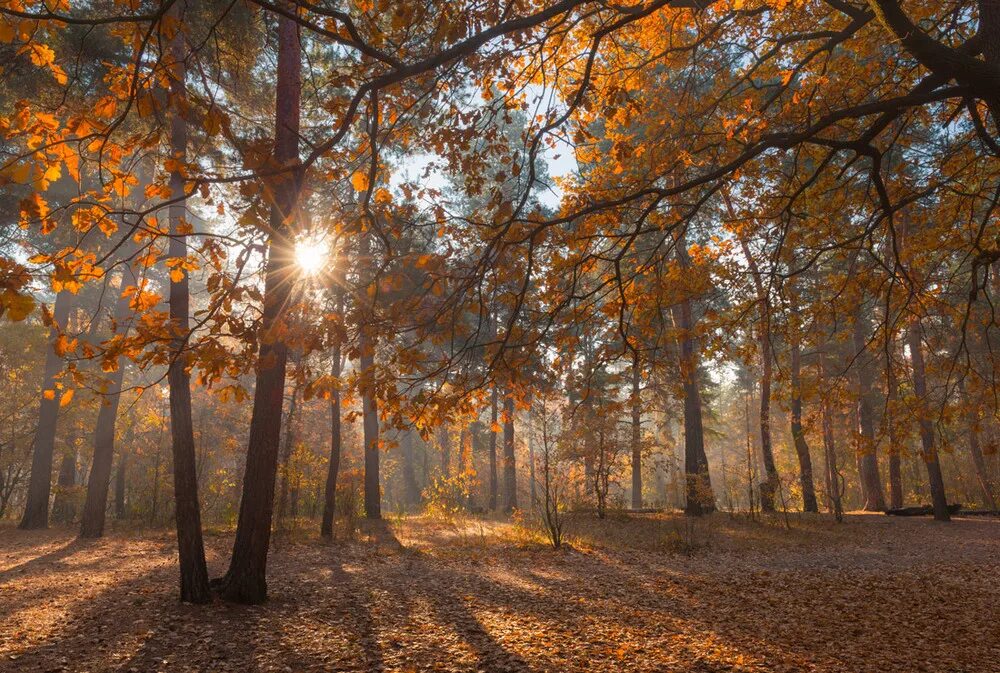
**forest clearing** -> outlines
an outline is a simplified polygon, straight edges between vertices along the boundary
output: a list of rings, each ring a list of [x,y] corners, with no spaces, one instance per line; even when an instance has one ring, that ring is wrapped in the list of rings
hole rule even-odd
[[[1000,0],[0,0],[0,671],[289,671],[755,671],[1000,673]]]
[[[1000,607],[1000,520],[975,517],[944,526],[925,518],[894,521],[879,515],[850,514],[843,525],[795,514],[790,530],[778,521],[758,522],[716,514],[688,536],[683,515],[635,515],[627,519],[580,521],[568,547],[553,553],[538,530],[484,519],[393,518],[388,524],[389,540],[359,533],[353,540],[324,544],[292,532],[276,541],[270,563],[275,577],[266,606],[237,607],[223,603],[198,608],[176,603],[173,586],[174,542],[166,532],[114,533],[101,541],[77,541],[69,531],[21,532],[5,527],[0,538],[0,671],[244,671],[248,672],[391,671],[839,671],[986,672],[1000,670],[1000,641],[995,637]],[[231,536],[207,535],[209,568],[220,571]],[[619,530],[610,541],[605,530],[613,525]]]

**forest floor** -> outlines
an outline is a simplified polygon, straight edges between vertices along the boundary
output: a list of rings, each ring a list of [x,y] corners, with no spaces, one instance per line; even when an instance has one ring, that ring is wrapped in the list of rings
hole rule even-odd
[[[78,541],[70,530],[26,532],[0,525],[0,671],[237,671],[241,673],[339,671],[794,671],[981,673],[1000,670],[1000,520],[975,517],[941,525],[927,518],[896,519],[879,515],[852,515],[839,527],[826,517],[792,517],[790,531],[780,518],[762,524],[717,514],[691,528],[683,517],[667,515],[618,516],[605,521],[579,516],[570,520],[568,546],[555,552],[527,525],[469,519],[446,521],[420,517],[390,519],[387,534],[323,544],[305,529],[277,537],[269,562],[269,602],[262,606],[184,605],[175,600],[175,546],[171,533],[120,530],[99,541]],[[207,536],[210,573],[223,573],[232,537],[213,533]]]

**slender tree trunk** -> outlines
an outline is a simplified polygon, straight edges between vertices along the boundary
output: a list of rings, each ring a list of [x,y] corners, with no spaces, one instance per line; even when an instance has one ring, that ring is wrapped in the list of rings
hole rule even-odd
[[[75,507],[70,494],[71,489],[76,485],[77,467],[77,459],[75,443],[75,437],[71,436],[67,441],[67,447],[62,457],[57,483],[58,487],[52,509],[52,517],[54,521],[67,523],[74,521],[76,514]]]
[[[927,396],[926,375],[922,343],[922,327],[919,317],[914,312],[909,319],[908,341],[910,349],[913,372],[914,391],[917,398],[919,413],[919,421],[922,449],[922,455],[927,471],[934,515],[935,520],[950,521],[950,515],[948,510],[945,487],[935,442],[933,423],[931,419]]]
[[[488,510],[493,511],[497,510],[498,494],[497,445],[498,434],[497,430],[498,426],[498,391],[495,383],[491,391],[491,417],[489,449],[489,487]]]
[[[509,393],[505,398],[504,436],[503,459],[504,489],[504,497],[503,508],[506,513],[510,513],[517,508],[517,491],[515,458],[514,415],[515,409],[513,395]]]
[[[642,409],[640,394],[641,376],[642,372],[639,354],[637,349],[633,354],[632,373],[631,426],[631,454],[632,508],[637,510],[642,508],[642,475],[641,452],[641,413]]]
[[[168,370],[171,440],[174,473],[175,521],[178,547],[180,596],[183,602],[206,603],[211,600],[202,534],[189,374],[184,351],[189,331],[189,278],[187,270],[176,266],[169,287],[169,314],[177,335],[171,345],[171,361]],[[186,233],[191,228],[185,220],[186,204],[183,173],[176,171],[170,175],[171,196],[176,200],[168,209],[170,237],[167,254],[174,260],[187,257]],[[175,76],[170,83],[171,95],[179,100],[186,98],[186,77],[184,31],[178,31],[171,43],[171,55],[175,65]],[[175,158],[185,161],[188,137],[187,121],[176,113],[171,120],[171,152]],[[186,6],[183,0],[171,10],[179,20]]]
[[[534,443],[535,431],[529,420],[528,438],[529,475],[530,497],[530,505],[533,510],[537,503],[537,490],[536,477],[535,456]],[[531,418],[531,413],[529,409],[529,419]]]
[[[284,444],[281,455],[280,468],[279,497],[277,511],[277,518],[279,522],[286,518],[287,508],[289,497],[291,466],[291,459],[296,439],[295,422],[298,404],[299,387],[296,383],[293,389],[286,421]]]
[[[232,558],[228,572],[219,585],[224,598],[253,605],[267,600],[266,567],[271,528],[285,377],[288,354],[287,345],[276,330],[282,322],[283,313],[290,298],[294,271],[294,252],[288,229],[296,209],[299,179],[293,170],[280,175],[274,182],[266,272],[259,358],[240,510]],[[301,79],[299,28],[295,20],[282,16],[278,20],[278,65],[276,91],[276,122],[274,160],[277,165],[288,166],[298,163],[298,140]]]
[[[50,346],[46,353],[42,389],[43,393],[39,407],[39,418],[32,449],[32,464],[28,487],[25,512],[18,527],[22,529],[43,529],[48,527],[48,513],[52,474],[53,456],[59,406],[59,396],[55,386],[57,376],[62,368],[62,358],[55,352],[54,345],[60,329],[66,329],[72,301],[70,292],[62,291],[57,294],[53,311],[54,324],[50,332]]]
[[[451,474],[450,470],[451,456],[450,434],[448,425],[444,422],[438,430],[438,442],[441,453],[441,473],[444,478],[450,478]]]
[[[88,483],[87,495],[81,520],[80,536],[84,538],[95,538],[103,535],[114,452],[116,421],[124,374],[124,364],[120,358],[116,362],[116,369],[110,375],[97,419],[94,438],[94,453]],[[126,296],[119,296],[114,314],[114,319],[118,334],[124,334],[127,329],[127,318],[130,310],[129,305],[130,299]],[[129,274],[122,273],[120,292],[129,284]]]
[[[771,338],[771,308],[767,289],[764,285],[761,272],[745,238],[741,236],[739,240],[750,270],[757,296],[760,312],[760,321],[758,338],[762,365],[760,385],[761,389],[759,420],[762,458],[764,464],[765,478],[760,487],[760,501],[762,511],[771,512],[775,511],[775,497],[779,483],[779,479],[774,458],[771,437],[770,412],[770,397],[773,374],[773,364]]]
[[[897,382],[892,360],[893,345],[891,340],[887,352],[887,386],[888,398],[886,406],[889,411],[887,422],[889,446],[888,455],[889,462],[890,508],[897,509],[903,507],[903,490],[902,486],[900,441],[897,434],[893,412],[893,405],[898,397],[898,391]]]
[[[402,457],[403,461],[402,472],[404,483],[404,495],[407,505],[413,506],[419,504],[420,500],[420,490],[417,484],[415,466],[413,429],[407,429],[403,431],[402,442]]]
[[[126,479],[128,460],[128,450],[122,450],[119,455],[119,459],[116,471],[115,488],[115,518],[119,520],[123,520],[126,514],[125,509],[125,495]]]
[[[792,390],[791,409],[791,431],[800,467],[800,479],[803,501],[803,509],[807,512],[818,512],[818,505],[814,488],[811,458],[802,423],[801,364],[801,347],[797,338],[793,338],[791,346],[791,386]]]
[[[339,381],[341,374],[341,346],[339,336],[333,347],[331,370],[331,374],[337,381],[337,385],[332,392],[330,404],[331,416],[331,439],[330,454],[325,488],[324,507],[321,528],[321,535],[326,538],[332,538],[336,503],[336,492],[342,447],[341,424],[341,395]]]
[[[869,321],[864,311],[864,303],[859,303],[854,318],[854,325],[852,334],[855,357],[854,367],[857,373],[857,407],[859,443],[857,456],[864,511],[885,511],[885,500],[877,462],[873,396],[874,383],[867,346],[867,336]]]
[[[377,405],[373,390],[369,387],[363,394],[364,468],[364,499],[365,515],[367,519],[376,520],[381,519],[380,465],[379,428]],[[370,374],[374,372],[374,347],[365,329],[363,328],[360,345],[361,354],[360,359],[361,370]]]

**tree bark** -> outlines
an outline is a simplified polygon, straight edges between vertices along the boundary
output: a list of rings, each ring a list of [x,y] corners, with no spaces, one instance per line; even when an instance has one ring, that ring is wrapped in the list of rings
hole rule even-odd
[[[514,415],[515,409],[513,395],[509,393],[505,398],[504,436],[503,457],[504,491],[504,497],[503,508],[506,513],[510,513],[517,508],[517,489],[516,478],[514,424]]]
[[[84,538],[96,538],[102,536],[106,520],[106,513],[114,451],[116,424],[124,373],[124,363],[118,357],[115,370],[111,373],[98,416],[94,436],[94,452],[88,482],[87,495],[81,519],[80,536]],[[121,296],[129,283],[130,272],[123,271],[114,316],[116,327],[116,335],[124,335],[128,328],[127,320],[130,310],[130,296]]]
[[[420,501],[420,492],[416,478],[414,451],[414,438],[412,429],[407,429],[403,431],[401,451],[403,462],[402,469],[402,473],[404,484],[404,495],[407,505],[417,505]]]
[[[287,343],[275,335],[291,293],[294,270],[294,250],[288,231],[288,223],[294,217],[298,194],[298,178],[293,170],[277,176],[273,183],[273,201],[271,212],[258,367],[240,510],[232,558],[226,575],[219,584],[222,595],[230,600],[254,605],[267,599],[266,566],[271,529],[284,386],[288,354]],[[278,63],[276,97],[274,164],[287,167],[298,162],[298,141],[301,83],[299,28],[294,20],[281,15],[278,19]]]
[[[791,348],[791,387],[792,391],[791,408],[791,431],[800,467],[800,479],[803,501],[803,509],[807,512],[818,512],[818,507],[813,480],[813,471],[810,453],[802,423],[801,364],[801,347],[797,338],[793,337]]]
[[[498,434],[497,430],[498,424],[498,391],[496,385],[494,384],[491,391],[491,404],[489,454],[489,488],[488,507],[489,511],[494,511],[497,509],[498,497],[498,475],[497,444]]]
[[[360,343],[360,367],[369,385],[363,393],[364,469],[364,505],[366,518],[372,520],[381,519],[381,512],[379,426],[377,404],[372,387],[374,370],[374,346],[367,332],[367,328],[363,326]]]
[[[770,414],[770,398],[773,369],[771,337],[771,307],[767,289],[764,285],[761,272],[744,236],[739,236],[740,243],[751,272],[760,312],[760,321],[758,338],[762,367],[760,383],[761,393],[759,419],[762,455],[765,473],[765,479],[760,487],[760,501],[762,511],[771,512],[775,511],[775,496],[779,483],[779,479],[774,459],[771,437]]]
[[[326,538],[333,538],[333,526],[336,507],[336,492],[342,446],[341,425],[341,397],[339,381],[341,374],[341,346],[339,336],[333,347],[331,370],[331,375],[337,380],[337,384],[332,392],[330,401],[331,419],[331,437],[330,454],[325,488],[323,516],[321,526],[321,535]]]
[[[171,345],[171,360],[168,370],[171,440],[175,502],[175,523],[178,548],[180,597],[183,602],[206,603],[211,600],[202,534],[189,374],[184,357],[184,350],[190,328],[189,321],[190,306],[189,279],[187,270],[178,267],[169,281],[169,315],[177,335]],[[184,232],[190,228],[185,221],[186,206],[184,177],[180,171],[173,171],[170,177],[171,198],[177,199],[168,209],[170,236],[168,254],[173,259],[183,259],[188,255]],[[178,30],[171,43],[171,56],[176,69],[170,84],[171,96],[179,100],[186,98],[186,75],[184,33]],[[175,158],[185,162],[188,138],[187,121],[176,113],[171,120],[171,152]],[[186,6],[183,0],[171,10],[179,20]]]
[[[632,375],[631,424],[631,472],[632,492],[631,503],[634,510],[642,509],[641,423],[641,411],[642,411],[640,394],[641,376],[641,364],[638,350],[633,352]]]
[[[927,402],[927,394],[926,375],[922,344],[922,326],[919,318],[914,312],[909,319],[908,341],[910,349],[914,383],[914,391],[917,398],[919,413],[919,421],[922,449],[922,457],[926,467],[935,520],[950,521],[944,483],[935,443],[934,431]]]
[[[863,301],[859,303],[854,316],[854,323],[852,335],[855,358],[854,366],[857,376],[857,387],[858,447],[857,458],[864,511],[882,511],[886,510],[883,489],[879,474],[876,449],[876,439],[874,415],[874,406],[872,400],[874,383],[867,346],[867,336],[869,322],[865,314]]]
[[[54,521],[68,523],[74,521],[76,514],[75,507],[69,492],[76,485],[77,467],[77,459],[75,443],[75,437],[71,436],[67,441],[67,446],[62,458],[57,482],[58,488],[52,508],[52,517]]]
[[[62,359],[55,351],[54,345],[61,329],[66,329],[72,301],[70,292],[62,291],[57,294],[53,310],[53,326],[50,332],[50,346],[46,353],[42,389],[43,393],[39,405],[39,418],[32,449],[32,464],[28,487],[25,511],[19,525],[24,530],[47,528],[54,448],[59,406],[59,396],[55,386],[57,376],[62,368]],[[45,397],[45,391],[52,391],[52,399]]]
[[[291,466],[291,459],[296,439],[295,434],[295,423],[298,405],[299,387],[296,383],[293,390],[285,425],[285,440],[281,456],[280,469],[279,497],[277,511],[277,520],[282,521],[286,516],[289,497]]]
[[[889,482],[890,488],[889,505],[890,509],[898,509],[903,507],[903,497],[901,467],[901,454],[895,424],[895,419],[892,414],[892,406],[898,395],[897,379],[892,360],[893,344],[890,340],[887,352],[886,370],[887,380],[887,389],[888,397],[886,406],[889,411],[889,416],[886,423],[888,430],[889,448],[888,452],[889,464]]]

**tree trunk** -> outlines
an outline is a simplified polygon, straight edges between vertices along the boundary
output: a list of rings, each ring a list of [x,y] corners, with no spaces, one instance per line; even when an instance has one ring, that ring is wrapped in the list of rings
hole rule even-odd
[[[917,398],[922,449],[922,457],[925,463],[935,519],[941,521],[950,521],[950,515],[948,510],[945,487],[935,444],[934,430],[927,398],[926,374],[922,346],[922,326],[919,318],[914,312],[909,319],[908,339],[913,371],[914,391]]]
[[[57,482],[58,488],[52,508],[52,517],[54,521],[66,523],[72,522],[76,515],[75,507],[69,492],[76,486],[77,466],[77,459],[75,443],[75,437],[71,436],[67,441],[67,446],[62,458]]]
[[[535,462],[534,439],[534,430],[529,420],[528,438],[529,475],[530,497],[530,505],[533,510],[537,502],[537,495],[536,472]],[[532,417],[529,410],[529,419]],[[544,400],[543,402],[543,414],[544,412]]]
[[[517,494],[514,435],[514,415],[515,409],[513,395],[509,394],[505,399],[504,438],[503,457],[504,491],[504,497],[503,508],[506,513],[510,513],[517,508]]]
[[[125,517],[125,496],[126,478],[128,459],[128,450],[122,450],[119,454],[119,459],[116,471],[115,488],[114,499],[115,497],[115,518],[122,521]]]
[[[341,346],[339,336],[333,347],[331,370],[332,376],[337,380],[337,384],[332,392],[330,404],[331,416],[331,437],[330,454],[325,489],[323,516],[321,526],[321,535],[326,538],[332,538],[336,503],[336,493],[342,445],[341,426],[341,395],[339,381],[341,374]]]
[[[59,406],[59,395],[55,387],[56,377],[62,368],[62,358],[54,351],[54,345],[60,329],[66,329],[72,301],[70,292],[62,291],[57,294],[53,311],[53,326],[50,332],[50,346],[46,353],[42,389],[43,393],[39,408],[39,418],[32,449],[32,464],[28,487],[25,511],[18,527],[25,530],[48,528],[48,512],[51,487],[53,456]],[[45,396],[47,391],[51,391],[51,399]]]
[[[807,512],[818,512],[818,507],[813,480],[813,472],[809,448],[805,436],[802,423],[801,370],[801,348],[798,339],[793,337],[791,348],[791,387],[792,391],[791,408],[791,431],[800,467],[800,479],[803,501],[803,509]]]
[[[765,478],[760,487],[760,501],[762,511],[771,512],[775,510],[775,496],[779,484],[779,480],[774,459],[771,437],[770,416],[770,397],[773,368],[771,340],[771,308],[767,289],[764,285],[761,272],[745,238],[741,235],[739,239],[745,257],[750,268],[760,310],[759,345],[762,367],[760,384],[761,392],[759,420],[761,444],[761,452],[764,464]]]
[[[898,395],[897,382],[892,360],[893,347],[891,340],[887,352],[887,389],[888,397],[886,406],[889,411],[887,422],[889,446],[888,453],[889,465],[890,509],[898,509],[903,507],[903,496],[901,466],[901,454],[899,444],[899,439],[896,432],[895,419],[892,414],[892,406]]]
[[[450,478],[450,465],[451,461],[450,452],[451,454],[449,427],[445,421],[438,429],[438,442],[441,453],[441,474],[445,479]]]
[[[858,434],[859,438],[857,458],[864,511],[885,511],[885,500],[877,463],[875,423],[874,418],[874,406],[872,400],[874,384],[867,347],[867,335],[869,322],[864,312],[863,303],[859,302],[854,318],[853,343],[855,354],[854,368],[856,369],[858,390],[857,397]]]
[[[641,374],[641,365],[638,350],[633,353],[632,374],[631,425],[631,467],[632,495],[631,500],[632,508],[637,510],[642,508],[641,423],[641,413],[642,409],[640,396]]]
[[[108,384],[103,396],[94,434],[94,452],[88,482],[87,495],[81,519],[80,536],[84,538],[97,538],[103,535],[114,452],[116,421],[124,374],[124,364],[119,357],[115,362],[116,367],[109,377]],[[124,335],[128,328],[127,320],[130,310],[130,296],[121,296],[131,280],[131,273],[125,270],[121,276],[121,284],[114,314],[117,335]]]
[[[489,450],[489,488],[488,507],[489,511],[493,511],[497,510],[498,494],[497,446],[498,410],[498,392],[495,383],[491,391],[491,416]]]
[[[377,404],[371,385],[373,381],[368,378],[369,388],[363,392],[364,467],[364,505],[366,518],[373,520],[381,519],[380,503],[381,499],[380,484],[380,473],[379,426]],[[374,374],[374,347],[365,329],[362,329],[360,365],[362,372],[370,376]]]
[[[183,352],[189,332],[189,279],[187,270],[176,267],[169,286],[169,314],[177,335],[171,346],[171,361],[168,370],[168,380],[175,503],[175,523],[178,546],[180,597],[183,602],[206,603],[211,600],[202,533],[190,386],[190,377]],[[176,170],[170,177],[171,196],[179,200],[169,206],[168,213],[170,235],[168,254],[173,260],[187,257],[186,238],[182,235],[191,227],[185,222],[184,175]],[[171,54],[176,70],[170,84],[171,95],[178,99],[186,98],[186,78],[184,32],[179,30],[171,41]],[[176,113],[171,120],[171,153],[183,163],[186,158],[188,136],[187,121]],[[179,19],[186,5],[182,0],[172,9]]]
[[[413,437],[413,429],[407,429],[403,431],[402,444],[402,474],[404,482],[404,495],[406,504],[411,506],[420,504],[420,492],[416,478]]]
[[[277,329],[282,324],[282,315],[290,297],[294,272],[294,253],[288,230],[288,223],[295,215],[298,192],[298,178],[294,169],[273,180],[273,201],[270,217],[270,230],[258,366],[240,510],[232,558],[227,574],[219,584],[224,598],[253,605],[267,600],[266,567],[271,528],[285,377],[289,349]],[[282,16],[278,20],[278,63],[276,98],[274,162],[281,167],[298,163],[298,139],[301,80],[299,29],[295,20]]]
[[[825,396],[821,405],[822,420],[822,431],[824,448],[826,484],[830,510],[834,513],[837,523],[842,522],[843,515],[841,477],[837,462],[835,439],[833,427],[833,417],[830,400]],[[827,368],[825,352],[821,357],[821,380],[826,379]]]
[[[285,425],[285,439],[280,461],[280,474],[279,497],[277,511],[277,518],[280,523],[286,516],[289,497],[291,466],[291,459],[296,439],[295,434],[295,422],[298,403],[299,387],[296,383],[293,390]]]

